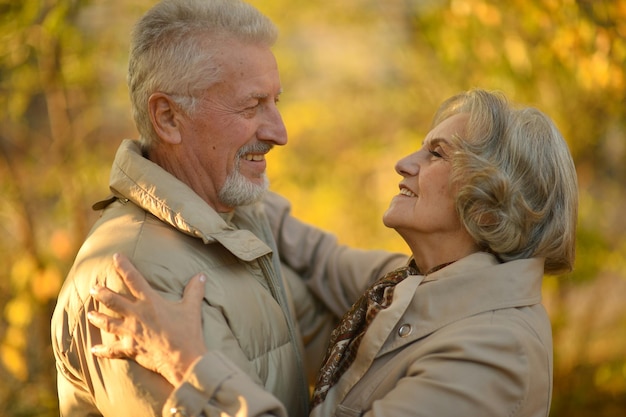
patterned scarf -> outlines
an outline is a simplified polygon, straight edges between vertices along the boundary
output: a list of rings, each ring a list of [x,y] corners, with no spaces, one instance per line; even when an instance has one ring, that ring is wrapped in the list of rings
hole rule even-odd
[[[357,350],[362,340],[366,330],[377,314],[391,304],[393,296],[393,291],[396,285],[410,275],[419,274],[413,266],[407,266],[391,272],[372,284],[343,317],[331,334],[328,348],[320,370],[314,391],[311,405],[314,407],[323,401],[332,385],[338,381],[340,377],[349,367],[355,359]]]

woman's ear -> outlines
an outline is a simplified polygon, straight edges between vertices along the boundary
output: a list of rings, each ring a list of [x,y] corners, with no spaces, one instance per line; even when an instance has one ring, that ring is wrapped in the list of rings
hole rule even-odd
[[[161,92],[156,92],[151,95],[148,100],[148,106],[150,118],[154,129],[160,139],[169,144],[178,144],[182,142],[182,136],[180,131],[181,123],[180,117],[181,115],[179,108],[169,95]]]

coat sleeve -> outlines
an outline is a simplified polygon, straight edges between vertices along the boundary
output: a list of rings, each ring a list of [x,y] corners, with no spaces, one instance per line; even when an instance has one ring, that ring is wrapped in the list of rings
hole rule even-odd
[[[164,405],[162,413],[163,417],[182,416],[217,416],[224,417],[228,416],[255,417],[286,417],[286,411],[280,401],[257,384],[219,352],[211,350],[190,367],[182,382],[171,394]]]
[[[291,215],[291,208],[288,201],[275,193],[267,193],[265,200],[266,211],[277,245],[281,260],[304,279],[310,289],[337,317],[341,317],[364,291],[368,284],[386,273],[407,263],[408,259],[407,255],[379,250],[366,250],[351,248],[339,244],[335,236],[298,220]]]
[[[64,417],[83,417],[88,415],[119,416],[122,409],[129,415],[145,417],[160,415],[162,404],[171,391],[171,385],[162,377],[143,368],[133,361],[121,359],[108,359],[98,358],[91,354],[90,348],[94,345],[112,343],[115,339],[115,335],[103,333],[87,321],[87,312],[95,310],[111,313],[89,296],[89,289],[97,279],[100,284],[117,282],[112,290],[125,293],[110,262],[89,259],[78,266],[69,276],[60,295],[51,325],[52,337],[58,372],[58,390],[60,415]]]
[[[57,350],[59,374],[58,388],[60,404],[60,415],[64,417],[84,417],[92,412],[106,417],[115,417],[121,414],[139,417],[155,417],[161,414],[165,401],[172,392],[172,386],[161,376],[142,367],[132,360],[98,358],[90,353],[91,346],[102,343],[109,344],[115,340],[115,336],[101,331],[88,323],[86,316],[88,311],[97,310],[111,314],[103,305],[88,297],[85,306],[75,318],[64,312],[63,325],[58,331],[59,346]],[[246,406],[252,411],[263,406],[271,394],[260,395],[264,389],[259,379],[247,376],[255,373],[238,344],[221,312],[216,308],[203,303],[203,326],[208,326],[212,341],[217,340],[211,347],[227,352],[230,358],[228,364],[236,364],[237,372],[233,371],[235,365],[218,367],[211,377],[221,379],[225,385],[223,391],[208,384],[211,401],[200,410],[214,409],[224,406],[226,411],[235,406],[224,396],[233,391],[233,381],[248,381],[242,387],[254,393],[251,397],[254,403]],[[103,282],[116,292],[127,293],[122,283],[111,268],[100,274],[108,276]],[[192,407],[199,407],[197,396],[180,397]],[[209,363],[226,363],[226,355],[214,353],[210,358],[220,358]],[[174,300],[177,295],[160,291],[160,295]],[[280,413],[268,407],[268,414],[243,414],[253,416],[273,415],[269,411]],[[215,403],[215,393],[221,394],[218,399],[226,403]],[[190,391],[186,384],[181,391],[183,395]],[[258,396],[260,402],[256,404]]]

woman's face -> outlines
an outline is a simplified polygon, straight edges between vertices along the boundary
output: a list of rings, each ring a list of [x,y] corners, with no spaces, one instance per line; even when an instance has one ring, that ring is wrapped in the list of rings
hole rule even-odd
[[[383,218],[384,225],[396,230],[407,242],[415,254],[419,248],[423,253],[424,246],[428,246],[432,249],[446,248],[446,251],[457,246],[462,240],[464,246],[470,241],[469,235],[462,225],[455,209],[454,192],[450,187],[451,162],[452,148],[451,138],[455,135],[464,137],[468,114],[462,113],[450,117],[433,128],[426,137],[421,149],[400,160],[396,165],[395,169],[403,178],[399,185],[400,191],[392,200]]]

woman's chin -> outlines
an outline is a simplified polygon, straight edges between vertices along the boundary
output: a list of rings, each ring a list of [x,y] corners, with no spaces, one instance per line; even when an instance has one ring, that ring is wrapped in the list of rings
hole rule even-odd
[[[394,228],[398,225],[398,221],[404,216],[402,207],[399,207],[399,205],[395,198],[390,201],[389,206],[382,216],[382,220],[384,225],[389,228]]]
[[[397,222],[394,215],[393,209],[391,207],[383,214],[382,218],[382,221],[385,226],[389,228],[394,228],[397,224]]]

